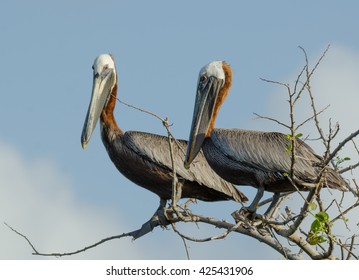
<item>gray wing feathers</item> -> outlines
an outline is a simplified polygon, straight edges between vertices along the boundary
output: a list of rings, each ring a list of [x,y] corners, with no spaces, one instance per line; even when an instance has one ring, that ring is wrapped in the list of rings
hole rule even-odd
[[[187,142],[183,140],[177,140],[177,144],[174,144],[174,162],[177,175],[189,181],[195,181],[200,184],[224,193],[232,197],[238,201],[245,201],[243,196],[235,187],[235,186],[219,177],[211,168],[208,164],[201,150],[196,159],[189,170],[185,169],[183,163],[187,147]],[[141,132],[130,131],[125,133],[126,140],[125,142],[127,146],[137,153],[145,157],[163,167],[172,170],[172,166],[168,141],[168,138],[163,136]]]
[[[211,134],[211,139],[214,145],[223,153],[228,157],[244,166],[260,170],[264,172],[282,173],[290,171],[292,162],[291,156],[291,152],[286,151],[291,142],[284,134],[276,132],[264,132],[236,129],[215,129]],[[294,169],[294,173],[295,177],[304,182],[311,182],[317,179],[318,174],[321,169],[322,158],[315,153],[312,148],[299,139],[296,141],[296,153]],[[339,189],[344,191],[348,190],[348,185],[343,178],[332,169],[327,167],[327,174],[326,178],[328,182],[328,187]]]
[[[274,132],[262,132],[234,129],[216,129],[211,133],[211,138],[214,145],[230,158],[246,166],[258,169],[265,172],[289,172],[291,165],[291,153],[286,150],[291,143],[283,134]],[[316,155],[312,149],[302,141],[297,140],[295,166],[294,174],[299,177],[316,178],[316,173],[313,164],[320,164],[320,157]]]

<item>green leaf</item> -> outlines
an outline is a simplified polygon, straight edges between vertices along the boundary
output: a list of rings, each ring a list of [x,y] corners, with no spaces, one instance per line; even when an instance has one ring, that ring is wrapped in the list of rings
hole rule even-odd
[[[315,234],[311,232],[308,234],[307,241],[310,245],[314,245],[318,244],[318,236]]]
[[[322,224],[317,219],[313,221],[311,225],[311,231],[314,233],[316,233],[322,229]]]
[[[329,216],[326,212],[322,211],[320,212],[319,212],[315,215],[316,219],[323,223],[325,223],[329,221]]]
[[[320,235],[322,236],[318,236],[318,243],[323,243],[327,241],[328,239],[324,236]]]
[[[293,148],[293,145],[291,144],[287,146],[286,149],[287,152],[292,152]]]
[[[342,160],[345,161],[351,160],[351,158],[350,157],[346,157]]]
[[[311,202],[309,206],[312,211],[317,209],[317,205],[313,202]]]
[[[295,137],[295,138],[299,138],[303,136],[303,134],[302,133],[298,133]]]
[[[292,135],[290,134],[286,134],[285,137],[290,140],[292,139]]]

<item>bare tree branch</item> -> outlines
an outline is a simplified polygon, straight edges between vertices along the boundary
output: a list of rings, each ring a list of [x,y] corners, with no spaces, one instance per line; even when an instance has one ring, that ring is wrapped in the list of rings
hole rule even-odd
[[[124,233],[120,235],[117,235],[105,238],[91,245],[85,247],[81,249],[70,252],[60,253],[54,252],[56,253],[45,253],[39,252],[28,238],[23,234],[19,232],[7,224],[6,223],[4,224],[8,227],[14,232],[25,239],[29,245],[30,245],[34,252],[32,253],[33,255],[42,256],[60,257],[69,256],[81,253],[98,246],[102,244],[111,240],[118,239],[125,237],[134,237],[139,230],[133,231],[128,233]]]
[[[348,172],[346,171],[351,171],[358,167],[359,166],[359,162],[353,165],[349,165],[349,166],[338,171],[338,173],[342,174],[343,173]]]
[[[324,163],[326,166],[337,154],[346,144],[347,143],[357,136],[359,135],[359,130],[358,130],[352,133],[346,138],[341,142],[339,144],[329,155],[325,162]]]

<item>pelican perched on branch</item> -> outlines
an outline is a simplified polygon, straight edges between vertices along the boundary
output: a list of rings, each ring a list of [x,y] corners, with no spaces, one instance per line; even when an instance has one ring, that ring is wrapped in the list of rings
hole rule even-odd
[[[133,131],[124,132],[118,127],[113,114],[116,102],[118,78],[113,57],[108,54],[102,54],[95,59],[93,67],[93,83],[92,96],[83,128],[81,139],[82,147],[85,148],[99,119],[100,119],[101,133],[102,140],[110,158],[119,171],[127,178],[136,184],[158,195],[163,200],[171,199],[172,192],[172,163],[168,141],[166,137],[149,133]],[[175,145],[174,156],[174,163],[176,167],[176,173],[182,192],[181,198],[194,198],[206,201],[234,200],[240,202],[248,199],[230,183],[219,177],[209,166],[202,152],[199,151],[197,159],[194,163],[193,169],[187,171],[183,166],[184,152],[187,148],[187,142],[183,140],[177,140],[179,147]]]
[[[290,146],[291,142],[284,134],[273,132],[264,132],[236,129],[213,129],[219,109],[229,92],[232,80],[232,72],[229,64],[223,61],[215,61],[206,65],[200,70],[197,88],[197,92],[187,153],[185,159],[185,167],[189,168],[190,164],[202,150],[208,162],[215,172],[226,180],[234,184],[252,186],[258,189],[257,194],[252,203],[248,208],[251,212],[255,212],[258,202],[262,198],[264,190],[275,193],[278,200],[278,193],[297,190],[295,186],[300,190],[308,190],[316,185],[318,177],[323,167],[321,165],[323,161],[309,146],[299,139],[296,139],[294,165],[292,169],[292,155],[285,150]],[[344,191],[348,190],[347,182],[336,172],[328,166],[323,174],[323,186]]]

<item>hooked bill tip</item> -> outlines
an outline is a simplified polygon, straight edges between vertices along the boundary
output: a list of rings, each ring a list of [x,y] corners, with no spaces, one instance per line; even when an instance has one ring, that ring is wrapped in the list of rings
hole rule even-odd
[[[190,170],[190,166],[191,162],[190,163],[188,159],[185,159],[184,164],[184,168],[188,170],[189,168]]]
[[[87,145],[87,143],[81,142],[82,148],[84,151]]]

